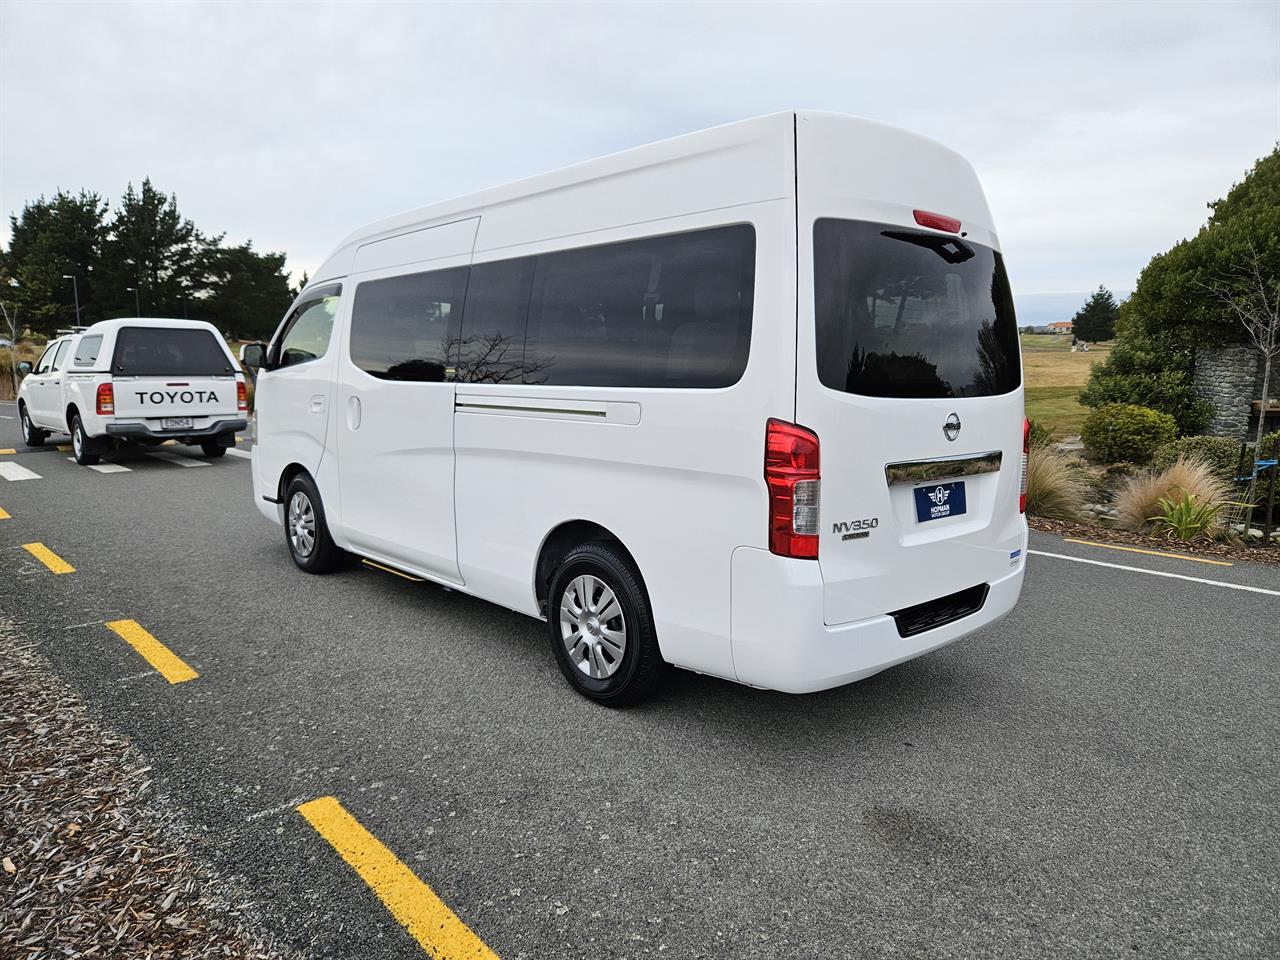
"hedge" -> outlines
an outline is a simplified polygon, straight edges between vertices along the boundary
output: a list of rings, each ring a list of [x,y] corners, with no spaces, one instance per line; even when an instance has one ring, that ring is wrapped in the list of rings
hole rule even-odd
[[[1106,404],[1094,410],[1085,420],[1082,431],[1082,438],[1087,454],[1093,459],[1105,462],[1124,461],[1141,464],[1149,461],[1157,447],[1173,440],[1177,434],[1177,424],[1172,416],[1149,408],[1130,404]]]

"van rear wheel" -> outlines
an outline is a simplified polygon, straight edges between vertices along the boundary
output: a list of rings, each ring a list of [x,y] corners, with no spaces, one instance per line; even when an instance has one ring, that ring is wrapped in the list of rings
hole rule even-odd
[[[553,576],[548,594],[548,626],[553,653],[565,678],[581,695],[607,706],[626,706],[646,698],[655,690],[665,666],[660,654],[649,603],[638,570],[620,550],[608,543],[586,543],[568,552]]]
[[[331,571],[341,563],[342,551],[333,542],[329,534],[323,506],[317,489],[311,478],[305,474],[299,474],[290,481],[286,488],[284,499],[285,511],[285,537],[292,559],[299,568],[309,573],[319,574]]]
[[[78,414],[73,414],[71,424],[72,448],[75,461],[80,465],[89,466],[98,464],[100,460],[100,454],[89,452],[90,442],[85,433],[81,419]]]

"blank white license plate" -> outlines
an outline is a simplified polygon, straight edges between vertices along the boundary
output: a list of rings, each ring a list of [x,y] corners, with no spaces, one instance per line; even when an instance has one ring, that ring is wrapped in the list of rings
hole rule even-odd
[[[188,429],[192,428],[192,418],[188,417],[178,417],[176,418],[162,418],[161,423],[162,429],[167,430]]]

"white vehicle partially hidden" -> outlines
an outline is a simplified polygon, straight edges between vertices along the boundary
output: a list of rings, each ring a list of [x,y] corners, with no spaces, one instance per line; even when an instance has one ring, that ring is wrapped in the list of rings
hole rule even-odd
[[[133,444],[156,445],[168,440],[199,446],[206,457],[221,457],[235,442],[235,433],[247,427],[247,393],[243,373],[216,329],[209,323],[185,319],[135,319],[105,320],[80,331],[52,340],[34,366],[20,363],[18,372],[26,374],[17,393],[18,412],[25,444],[40,447],[50,433],[70,433],[75,460],[84,466],[96,463],[104,452]]]

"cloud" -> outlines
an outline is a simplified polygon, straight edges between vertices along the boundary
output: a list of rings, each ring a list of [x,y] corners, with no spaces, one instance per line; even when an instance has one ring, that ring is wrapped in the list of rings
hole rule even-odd
[[[708,125],[793,107],[813,107],[870,116],[938,138],[971,158],[984,180],[1018,292],[1091,289],[1101,282],[1127,289],[1146,260],[1204,222],[1206,201],[1222,195],[1280,136],[1280,8],[1271,3],[1123,4],[310,4],[10,3],[0,6],[0,201],[7,213],[43,192],[88,187],[113,197],[148,174],[205,230],[288,253],[294,269],[313,269],[351,229],[392,213]]]

